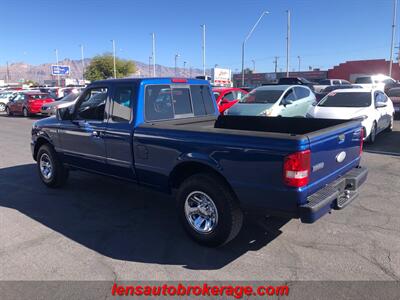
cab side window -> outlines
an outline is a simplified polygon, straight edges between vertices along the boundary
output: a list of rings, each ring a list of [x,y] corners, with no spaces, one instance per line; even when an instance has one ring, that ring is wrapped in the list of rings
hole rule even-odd
[[[133,87],[129,86],[116,86],[113,99],[111,105],[111,120],[115,122],[123,123],[127,123],[131,120],[132,102],[133,104],[134,91]]]
[[[101,87],[93,88],[86,90],[79,102],[77,109],[76,108],[77,114],[77,118],[83,120],[96,120],[100,121],[104,120],[105,106],[108,94],[107,88]]]

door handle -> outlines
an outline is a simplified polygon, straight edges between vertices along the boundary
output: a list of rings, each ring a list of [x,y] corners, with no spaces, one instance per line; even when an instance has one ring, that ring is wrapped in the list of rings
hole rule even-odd
[[[93,131],[92,134],[92,136],[97,138],[101,138],[102,136],[101,132],[97,131]]]

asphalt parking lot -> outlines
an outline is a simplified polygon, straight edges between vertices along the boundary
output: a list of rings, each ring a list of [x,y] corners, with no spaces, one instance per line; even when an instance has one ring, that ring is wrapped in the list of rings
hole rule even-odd
[[[273,218],[248,220],[238,238],[222,248],[212,249],[201,247],[188,238],[179,224],[172,199],[158,193],[111,179],[79,172],[72,173],[67,186],[58,190],[50,190],[40,182],[30,151],[30,128],[35,119],[0,116],[0,280],[222,280],[400,280],[400,121],[395,121],[395,130],[391,133],[380,134],[375,145],[365,147],[363,162],[370,170],[368,181],[362,186],[360,197],[343,211],[336,211],[313,224],[303,224],[299,221]]]

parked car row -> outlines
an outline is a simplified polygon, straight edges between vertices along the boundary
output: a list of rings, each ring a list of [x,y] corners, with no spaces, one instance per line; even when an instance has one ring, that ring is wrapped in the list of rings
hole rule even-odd
[[[54,93],[55,89],[51,88],[39,88],[41,89],[21,90],[8,90],[0,93],[0,112],[6,112],[8,116],[17,115],[22,115],[26,117],[31,115],[40,114],[47,116],[53,115],[55,112],[58,106],[62,105],[64,106],[68,103],[72,103],[78,96],[81,90],[80,88],[63,88],[63,94],[66,96],[62,98],[56,98]],[[52,90],[54,92],[48,92]]]
[[[227,115],[263,116],[270,117],[302,117],[328,119],[362,119],[362,123],[364,131],[364,139],[371,143],[375,143],[376,135],[383,131],[391,131],[393,127],[395,109],[392,100],[380,88],[364,88],[360,86],[348,84],[327,86],[323,91],[324,95],[323,97],[316,96],[322,93],[314,93],[307,85],[267,85],[256,88],[242,98],[231,102],[230,107],[226,108],[222,114]],[[396,95],[395,100],[397,112],[400,108],[400,87],[391,92],[392,95]]]

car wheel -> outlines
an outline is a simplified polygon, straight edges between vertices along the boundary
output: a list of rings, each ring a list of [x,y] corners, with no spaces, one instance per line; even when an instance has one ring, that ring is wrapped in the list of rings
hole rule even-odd
[[[393,130],[394,118],[394,113],[391,117],[390,123],[388,127],[387,127],[385,131],[387,132],[391,132]]]
[[[0,112],[4,112],[6,109],[6,105],[4,103],[0,103]]]
[[[68,169],[66,169],[58,158],[57,154],[51,146],[47,144],[41,146],[38,152],[37,157],[37,165],[40,177],[43,183],[47,186],[53,188],[62,186],[67,181],[69,173]]]
[[[376,122],[374,122],[372,128],[371,127],[371,132],[369,136],[368,141],[371,145],[372,144],[375,142],[377,129]]]
[[[13,114],[8,106],[6,108],[6,114],[9,116],[13,116]]]
[[[214,175],[206,173],[202,173],[191,176],[184,181],[179,189],[177,196],[178,211],[182,222],[185,229],[192,238],[199,243],[206,246],[220,246],[227,243],[236,237],[242,227],[243,219],[243,213],[234,194],[226,184],[221,179]]]
[[[29,113],[26,107],[24,107],[23,110],[23,116],[25,117],[29,117]]]

